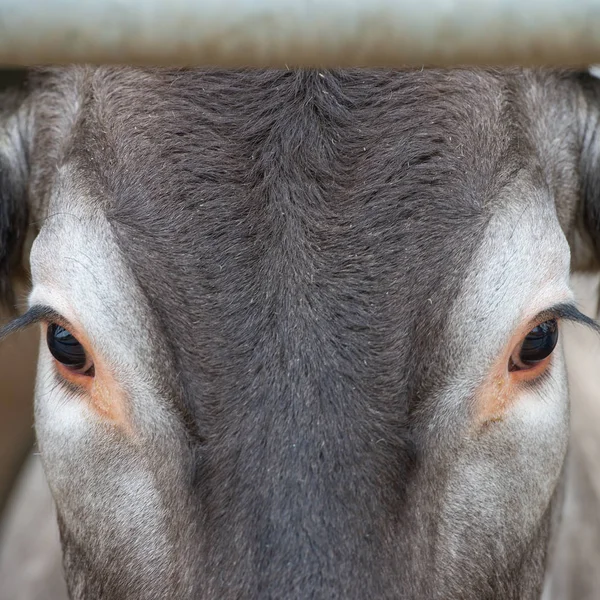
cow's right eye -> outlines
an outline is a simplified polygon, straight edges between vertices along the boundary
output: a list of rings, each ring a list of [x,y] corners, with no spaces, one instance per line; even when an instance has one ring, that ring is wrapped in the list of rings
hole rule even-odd
[[[558,324],[556,319],[552,319],[539,324],[530,331],[512,355],[509,370],[514,371],[521,371],[538,369],[542,368],[547,361],[557,345],[559,332]]]
[[[66,329],[60,325],[53,323],[47,327],[47,344],[50,352],[56,361],[66,369],[72,373],[91,376],[93,373],[93,364],[81,343]]]

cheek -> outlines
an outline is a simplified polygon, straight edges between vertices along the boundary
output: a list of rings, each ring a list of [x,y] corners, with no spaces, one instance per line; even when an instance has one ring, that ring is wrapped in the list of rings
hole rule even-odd
[[[569,410],[567,381],[562,352],[557,351],[551,369],[537,385],[523,388],[510,399],[510,406],[503,412],[501,420],[479,429],[467,440],[456,463],[452,466],[443,506],[444,521],[449,539],[460,540],[461,549],[476,548],[501,560],[536,538],[541,523],[548,510],[560,478],[566,454],[569,432]]]
[[[145,461],[138,454],[141,450],[124,430],[113,422],[114,393],[105,387],[101,379],[92,382],[87,390],[71,390],[57,379],[55,362],[42,341],[38,366],[35,406],[36,433],[47,477],[61,511],[80,513],[80,524],[85,526],[85,515],[89,518],[106,518],[119,520],[135,518],[138,523],[141,515],[136,514],[136,506],[144,505],[150,508],[156,503],[153,499],[155,492],[142,466]],[[131,495],[130,501],[123,501]]]
[[[157,435],[156,446],[150,446],[143,440],[132,439],[126,432],[110,423],[95,405],[57,384],[52,361],[41,351],[38,369],[35,412],[37,437],[44,469],[63,525],[65,537],[74,548],[85,548],[88,563],[83,578],[92,576],[103,580],[108,587],[131,589],[150,585],[146,578],[150,572],[156,578],[152,586],[158,597],[184,597],[169,587],[173,579],[172,566],[179,551],[170,533],[170,525],[189,512],[179,475],[176,457],[183,455],[175,440],[164,439]],[[152,451],[157,447],[173,458],[167,479],[157,466]],[[192,557],[191,544],[183,537],[176,542]],[[110,392],[99,388],[98,394]],[[185,561],[179,560],[180,566],[186,567]]]

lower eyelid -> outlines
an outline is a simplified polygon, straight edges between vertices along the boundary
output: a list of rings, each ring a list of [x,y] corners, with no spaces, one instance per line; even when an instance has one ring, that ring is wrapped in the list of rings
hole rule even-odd
[[[66,367],[54,359],[53,360],[55,369],[59,377],[67,383],[79,389],[89,389],[94,378],[84,373],[80,373],[70,370]],[[94,368],[93,363],[88,371]]]
[[[533,382],[543,376],[549,369],[552,363],[552,358],[555,352],[552,352],[548,357],[530,368],[514,370],[509,373],[509,376],[518,383],[523,382]]]

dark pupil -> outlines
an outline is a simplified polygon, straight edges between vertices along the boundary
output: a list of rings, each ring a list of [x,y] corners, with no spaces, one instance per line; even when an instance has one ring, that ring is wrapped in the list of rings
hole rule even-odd
[[[547,358],[553,352],[558,340],[558,328],[556,320],[549,320],[539,325],[530,331],[524,340],[521,348],[519,358],[525,364],[535,364]]]
[[[53,357],[59,362],[70,368],[77,369],[83,368],[86,364],[86,356],[84,348],[71,333],[59,325],[55,324],[51,324],[48,328],[47,333],[47,341],[48,347]]]

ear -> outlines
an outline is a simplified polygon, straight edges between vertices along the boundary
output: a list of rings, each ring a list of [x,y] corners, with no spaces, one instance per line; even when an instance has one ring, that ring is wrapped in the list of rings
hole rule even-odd
[[[592,68],[588,71],[573,74],[576,87],[576,126],[580,155],[578,160],[579,174],[579,195],[573,221],[573,228],[569,236],[571,248],[573,270],[592,272],[600,270],[600,81],[596,68]]]
[[[28,226],[29,214],[27,198],[28,164],[28,133],[31,129],[27,96],[26,72],[22,71],[0,71],[0,306],[4,305],[14,309],[14,278],[22,263],[24,244]]]

